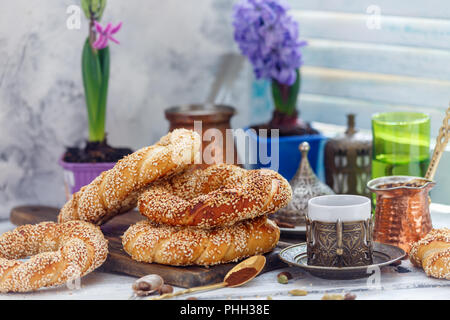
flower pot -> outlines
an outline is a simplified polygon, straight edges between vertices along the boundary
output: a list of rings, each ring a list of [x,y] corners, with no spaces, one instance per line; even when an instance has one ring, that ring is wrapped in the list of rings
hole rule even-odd
[[[299,145],[303,142],[308,142],[310,146],[310,150],[308,154],[308,159],[313,170],[320,177],[321,173],[323,161],[322,153],[324,142],[327,140],[325,136],[319,134],[315,135],[289,136],[278,137],[279,149],[279,155],[278,168],[272,168],[278,172],[288,180],[291,180],[297,171],[301,158],[301,154],[299,150]],[[250,128],[245,128],[246,132],[252,143],[256,142],[257,148],[254,149],[250,148],[249,152],[256,152],[256,155],[250,155],[249,159],[257,159],[257,164],[250,164],[250,167],[254,169],[265,168],[271,167],[272,161],[266,164],[261,161],[259,154],[261,146],[266,149],[268,157],[271,157],[271,150],[272,138],[266,138],[260,137],[252,130],[247,130]]]
[[[113,168],[116,163],[112,162],[100,163],[72,163],[63,161],[62,158],[58,161],[64,171],[64,177],[66,197],[68,201],[72,194],[80,190],[80,188],[90,183],[91,182],[104,171],[106,171]]]

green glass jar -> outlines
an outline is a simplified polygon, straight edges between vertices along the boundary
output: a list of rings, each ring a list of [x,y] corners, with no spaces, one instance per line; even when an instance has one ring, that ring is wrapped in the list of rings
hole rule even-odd
[[[401,175],[424,177],[429,163],[430,133],[430,120],[429,116],[423,113],[415,112],[391,112],[389,113],[380,113],[373,115],[372,120],[373,145],[372,166],[372,178],[376,178],[384,176]]]

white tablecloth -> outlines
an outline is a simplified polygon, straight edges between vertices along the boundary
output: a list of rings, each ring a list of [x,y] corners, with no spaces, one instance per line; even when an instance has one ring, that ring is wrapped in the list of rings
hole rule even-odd
[[[364,279],[350,280],[326,280],[314,277],[297,268],[286,268],[262,274],[247,284],[239,288],[226,288],[178,297],[178,299],[185,299],[190,296],[194,296],[199,299],[321,299],[325,293],[344,293],[351,292],[357,295],[357,299],[450,299],[450,281],[434,279],[427,277],[422,270],[412,267],[408,260],[404,260],[401,266],[411,272],[398,273],[395,267],[386,267],[382,268],[380,281],[378,286]],[[128,299],[132,293],[131,286],[136,278],[121,275],[98,272],[94,272],[82,278],[79,288],[70,289],[66,286],[55,288],[43,289],[33,293],[21,294],[0,294],[0,299]],[[444,227],[450,227],[450,206],[432,204],[432,211],[433,226],[437,228]],[[285,285],[277,283],[277,274],[282,271],[290,271],[295,278]],[[0,225],[0,233],[13,229],[14,225],[7,221],[2,221]],[[292,296],[287,292],[293,289],[300,289],[308,291],[307,296]]]

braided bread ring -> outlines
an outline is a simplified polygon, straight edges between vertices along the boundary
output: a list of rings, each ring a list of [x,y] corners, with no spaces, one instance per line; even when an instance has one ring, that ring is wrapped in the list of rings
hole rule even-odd
[[[0,292],[29,292],[44,287],[60,285],[76,279],[89,273],[103,264],[107,257],[108,251],[108,243],[99,228],[89,223],[81,221],[72,221],[61,224],[50,222],[44,222],[34,225],[23,225],[0,236]],[[15,260],[30,257],[26,262]]]
[[[255,219],[242,221],[231,227],[221,227],[210,229],[202,229],[190,227],[159,226],[146,220],[131,226],[123,235],[122,243],[125,250],[135,260],[143,262],[182,266],[189,265],[202,265],[206,266],[235,261],[246,257],[271,251],[277,244],[280,234],[279,228],[264,215]]]
[[[58,217],[59,222],[74,220],[81,220],[100,225],[115,216],[130,210],[136,206],[138,195],[143,188],[160,177],[176,173],[184,169],[189,165],[197,161],[200,155],[200,136],[194,131],[183,129],[177,129],[162,138],[155,145],[143,148],[119,161],[112,169],[104,172],[88,185],[83,187],[77,192],[72,197],[63,207]]]
[[[291,199],[292,191],[288,182],[280,175],[274,171],[266,169],[256,170],[246,170],[233,165],[221,164],[211,166],[203,170],[188,171],[164,180],[155,182],[139,197],[138,206],[140,212],[153,222],[175,226],[193,226],[206,229],[218,226],[229,226],[239,221],[274,212],[285,206]]]
[[[434,229],[431,231],[423,238],[412,245],[409,255],[410,260],[413,265],[417,267],[422,267],[427,275],[435,278],[450,279],[450,229],[446,228],[441,229]]]

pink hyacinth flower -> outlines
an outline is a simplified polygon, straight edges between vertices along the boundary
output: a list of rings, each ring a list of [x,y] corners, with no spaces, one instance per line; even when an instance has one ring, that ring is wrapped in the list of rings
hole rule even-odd
[[[119,44],[119,41],[114,38],[113,35],[119,31],[122,25],[122,22],[120,22],[114,27],[113,28],[111,23],[108,23],[106,27],[104,28],[96,21],[94,21],[95,26],[95,30],[97,33],[98,37],[94,43],[92,44],[93,48],[94,48],[99,50],[104,48],[108,45],[108,41],[112,41],[115,43]]]

